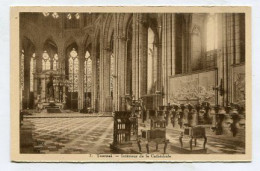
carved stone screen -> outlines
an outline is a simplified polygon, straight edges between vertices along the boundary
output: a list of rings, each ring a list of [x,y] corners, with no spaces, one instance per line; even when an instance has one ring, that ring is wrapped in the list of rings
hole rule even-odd
[[[169,79],[169,97],[170,103],[178,103],[176,104],[189,103],[194,104],[200,101],[201,102],[208,102],[211,104],[215,104],[215,92],[212,88],[216,86],[216,71],[214,70],[210,70],[212,71],[208,71],[197,73],[187,75],[183,75],[171,77]]]

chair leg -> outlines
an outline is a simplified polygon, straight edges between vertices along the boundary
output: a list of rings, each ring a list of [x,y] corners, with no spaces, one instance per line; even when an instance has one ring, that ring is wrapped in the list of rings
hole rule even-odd
[[[193,138],[191,136],[190,141],[190,149],[192,152],[192,142]]]
[[[158,151],[158,143],[156,143],[156,151]]]
[[[208,137],[204,136],[204,141],[203,148],[206,149],[207,138]]]
[[[168,141],[166,139],[164,147],[164,155],[166,153],[167,145],[168,145]]]
[[[147,141],[146,148],[147,150],[147,154],[149,154],[149,143]]]
[[[183,143],[182,139],[183,137],[182,132],[179,138],[179,140],[181,147],[182,149],[183,147]]]
[[[139,139],[137,142],[140,154],[142,152],[141,145],[141,141]]]

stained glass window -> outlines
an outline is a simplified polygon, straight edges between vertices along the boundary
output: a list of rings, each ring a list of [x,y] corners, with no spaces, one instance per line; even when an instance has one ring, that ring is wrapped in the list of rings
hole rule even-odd
[[[217,15],[211,14],[209,14],[207,20],[207,26],[206,24],[207,30],[206,34],[207,40],[207,51],[213,50],[217,48],[218,35],[217,34]]]
[[[206,29],[206,56],[204,60],[203,61],[203,68],[208,68],[208,69],[217,67],[216,66],[217,52],[218,37],[217,24],[217,15],[215,14],[208,14],[207,18]]]
[[[20,71],[20,82],[21,90],[24,90],[24,50],[22,50],[21,56]]]
[[[78,56],[76,50],[75,51],[74,47],[70,53],[69,60],[69,82],[70,80],[69,92],[77,92],[78,90],[78,77],[79,63]]]
[[[91,60],[89,52],[87,51],[85,55],[84,70],[84,92],[91,92],[92,78],[92,60]]]
[[[55,54],[53,60],[53,70],[57,70],[58,68],[58,56],[59,55]]]
[[[33,92],[34,80],[34,75],[36,68],[35,54],[34,52],[30,60],[30,92]]]
[[[43,72],[45,70],[50,70],[50,66],[51,66],[50,62],[50,58],[47,52],[48,51],[44,51],[43,55],[42,64],[42,68]]]

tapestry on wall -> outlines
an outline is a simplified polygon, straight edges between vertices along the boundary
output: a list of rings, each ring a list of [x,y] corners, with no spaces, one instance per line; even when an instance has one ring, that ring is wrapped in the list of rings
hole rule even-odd
[[[245,104],[245,71],[244,66],[237,66],[233,68],[233,99],[233,103],[235,103],[244,106]]]
[[[216,71],[214,70],[215,71],[210,71],[199,73],[181,76],[174,77],[170,78],[169,83],[169,97],[170,103],[184,104],[187,103],[195,104],[199,102],[208,102],[211,104],[215,104],[215,92],[213,88],[216,84],[215,77],[216,79]]]

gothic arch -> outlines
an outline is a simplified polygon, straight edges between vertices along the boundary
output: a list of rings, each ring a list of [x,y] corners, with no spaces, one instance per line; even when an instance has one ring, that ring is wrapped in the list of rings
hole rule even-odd
[[[84,46],[84,52],[88,50],[90,53],[91,53],[92,48],[91,50],[92,46],[92,37],[88,34],[86,34],[83,44]]]
[[[53,47],[54,48],[56,48],[58,52],[58,47],[56,43],[53,39],[51,35],[50,37],[45,40],[43,46],[43,51],[44,49],[45,51],[44,46],[47,44]]]
[[[132,20],[133,14],[128,13],[126,14],[119,14],[121,15],[119,19],[119,30],[122,30],[123,35],[127,36],[125,35],[127,35],[127,30],[129,26],[129,24]]]
[[[148,17],[148,26],[147,24],[148,28],[147,29],[150,27],[154,33],[155,35],[154,39],[154,43],[157,44],[159,43],[159,39],[158,28],[158,17],[156,16],[152,17]]]
[[[66,54],[66,51],[67,47],[74,43],[78,46],[76,47],[79,47],[79,43],[77,41],[74,37],[70,36],[65,42],[63,47],[64,51],[64,54]]]
[[[21,33],[20,32],[22,39],[25,37],[29,39],[34,45],[37,45],[35,44],[41,40],[37,40],[39,39],[38,33],[39,35],[40,32],[37,26],[34,24],[30,22],[26,22],[26,24],[22,25],[21,26],[22,29],[20,29]],[[26,31],[22,31],[25,30],[30,30],[30,32]]]
[[[29,38],[25,36],[23,36],[22,43],[21,47],[23,48],[20,50],[28,51],[32,51],[33,50],[34,52],[35,48],[35,45],[30,38]]]
[[[104,43],[104,48],[107,49],[108,49],[112,51],[114,49],[110,49],[110,45],[112,40],[111,39],[115,38],[113,37],[114,29],[114,20],[112,15],[110,14],[109,14],[106,19],[106,21],[104,27],[104,41],[103,39]]]

